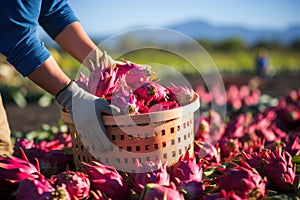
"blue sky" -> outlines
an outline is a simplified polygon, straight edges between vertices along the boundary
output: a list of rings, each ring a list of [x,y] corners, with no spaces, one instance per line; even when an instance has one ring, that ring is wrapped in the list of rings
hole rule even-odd
[[[149,1],[133,0],[90,0],[86,1],[80,0],[69,0],[72,7],[82,23],[84,27],[89,34],[113,34],[126,29],[138,26],[154,26],[163,27],[191,20],[205,20],[210,23],[217,25],[241,25],[248,28],[261,29],[271,28],[280,30],[296,24],[300,25],[300,1],[296,0],[186,0],[153,0]]]

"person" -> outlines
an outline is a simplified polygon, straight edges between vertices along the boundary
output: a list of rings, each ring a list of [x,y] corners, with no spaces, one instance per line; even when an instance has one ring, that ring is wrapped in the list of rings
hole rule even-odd
[[[260,48],[258,51],[258,53],[256,59],[256,75],[262,79],[266,79],[268,78],[268,74],[270,65],[270,60],[267,49],[265,48]]]
[[[84,30],[79,20],[72,9],[67,0],[0,0],[1,4],[0,11],[0,16],[1,20],[0,27],[0,52],[5,56],[7,61],[22,75],[28,78],[43,89],[53,95],[58,103],[63,107],[67,108],[75,123],[77,130],[83,135],[87,135],[91,136],[97,133],[101,136],[97,144],[100,151],[104,152],[112,148],[111,143],[107,142],[104,136],[105,130],[101,120],[101,114],[106,113],[118,112],[118,108],[111,106],[105,100],[90,94],[82,89],[63,72],[44,44],[37,36],[37,29],[39,25],[64,49],[73,57],[88,67],[87,57],[93,60],[99,53],[100,59],[107,59],[104,54],[93,42]],[[10,141],[10,132],[5,111],[2,104],[2,100],[0,98],[0,155],[12,153],[12,149]],[[98,111],[95,116],[90,114],[95,109]]]

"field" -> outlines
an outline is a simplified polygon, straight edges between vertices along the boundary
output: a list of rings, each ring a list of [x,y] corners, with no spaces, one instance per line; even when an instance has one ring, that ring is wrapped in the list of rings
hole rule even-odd
[[[280,54],[281,58],[288,61],[288,66],[274,54],[272,72],[268,78],[263,80],[254,75],[253,63],[253,55],[245,52],[215,52],[210,55],[217,65],[226,91],[220,90],[213,75],[212,64],[202,55],[188,54],[199,68],[195,70],[191,64],[181,57],[167,52],[148,49],[146,53],[137,51],[129,53],[121,57],[140,63],[151,64],[158,77],[163,81],[180,82],[179,78],[184,77],[199,95],[201,104],[200,111],[194,120],[183,121],[168,129],[156,122],[161,129],[156,128],[151,138],[156,138],[154,143],[137,146],[138,141],[149,142],[149,133],[140,128],[146,124],[129,125],[140,131],[137,137],[130,134],[115,135],[114,131],[109,138],[113,142],[126,139],[125,147],[115,146],[113,151],[96,157],[102,161],[96,160],[90,161],[90,157],[75,152],[87,151],[91,146],[72,144],[71,136],[77,137],[77,130],[73,135],[60,120],[60,108],[53,98],[34,85],[27,79],[22,79],[11,67],[1,71],[2,81],[1,90],[12,131],[15,157],[0,157],[0,197],[6,199],[25,197],[29,199],[37,199],[43,197],[65,197],[70,196],[75,199],[97,200],[150,199],[202,200],[213,199],[300,199],[300,145],[299,141],[300,121],[300,95],[299,64],[295,53]],[[164,88],[152,83],[151,91],[136,76],[144,77],[145,67],[134,65],[139,74],[132,76],[124,73],[127,84],[115,81],[108,84],[101,82],[104,87],[116,86],[119,99],[125,98],[123,85],[134,88],[138,81],[142,86],[132,94],[138,100],[145,103],[119,101],[118,106],[126,113],[133,110],[135,114],[151,112],[152,108],[162,110],[174,109],[184,101],[192,105],[189,91],[182,87]],[[155,153],[150,148],[170,148],[162,155],[161,159],[177,157],[176,163],[169,165],[149,161],[150,157],[144,158],[141,149],[147,153]],[[55,50],[54,54],[68,75],[75,78],[79,65],[63,53],[59,54]],[[106,160],[115,161],[122,166],[131,163],[133,167],[127,172],[109,165]],[[126,64],[113,69],[116,76],[118,70],[126,71],[133,66]],[[137,152],[131,160],[120,152]],[[82,163],[83,169],[76,168],[77,160],[90,163]],[[217,112],[226,107],[226,117]],[[102,94],[109,100],[113,98],[111,93]],[[190,133],[191,127],[195,130],[192,139]],[[97,93],[110,90],[101,90],[97,87]],[[168,140],[172,135],[179,138]],[[178,119],[165,121],[173,123]],[[211,91],[205,89],[212,85]],[[158,142],[156,136],[163,138]],[[109,153],[115,155],[108,158]],[[92,145],[93,149],[99,147]]]

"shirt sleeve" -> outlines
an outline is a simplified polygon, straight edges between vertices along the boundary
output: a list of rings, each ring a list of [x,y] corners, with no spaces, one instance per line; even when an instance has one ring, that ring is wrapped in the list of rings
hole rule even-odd
[[[50,53],[45,47],[43,42],[39,40],[37,36],[37,32],[38,20],[39,15],[41,6],[41,1],[35,0],[10,0],[8,1],[4,0],[0,0],[1,4],[0,9],[0,17],[1,21],[0,26],[0,52],[6,56],[7,61],[13,65],[23,76],[27,76],[42,64],[50,57]]]
[[[67,0],[43,0],[42,3],[41,8],[41,12],[39,18],[39,22],[43,29],[48,33],[50,37],[54,39],[63,29],[72,23],[78,20],[70,6]]]

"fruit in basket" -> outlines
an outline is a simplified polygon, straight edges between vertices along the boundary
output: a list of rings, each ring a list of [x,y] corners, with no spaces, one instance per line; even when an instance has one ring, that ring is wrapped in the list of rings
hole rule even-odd
[[[120,77],[124,75],[126,77],[125,80],[130,87],[135,88],[142,83],[148,81],[152,80],[152,79],[155,75],[151,69],[151,67],[146,65],[139,65],[123,59],[123,62],[118,62],[116,63],[117,77]]]
[[[73,171],[67,170],[60,174],[52,176],[50,180],[53,185],[58,186],[65,185],[66,189],[72,198],[73,200],[73,197],[79,199],[85,199],[89,196],[90,184],[87,174],[83,173],[84,172]]]
[[[110,103],[120,108],[120,114],[136,114],[154,112],[173,109],[191,102],[194,96],[194,91],[186,86],[175,86],[173,83],[171,88],[167,88],[156,81],[154,81],[155,73],[153,73],[150,66],[140,65],[124,60],[121,62],[117,62],[113,64],[106,64],[99,67],[95,68],[90,72],[90,76],[88,78],[82,73],[80,73],[79,80],[75,80],[78,85],[92,94],[105,99]]]
[[[185,86],[175,86],[175,85],[171,83],[171,86],[173,87],[167,87],[168,90],[170,94],[170,99],[173,100],[177,101],[179,104],[180,105],[185,105],[192,101],[194,96],[194,90]]]
[[[145,105],[149,106],[162,101],[166,101],[167,100],[168,90],[157,82],[146,82],[134,90],[134,94],[136,95],[138,100],[144,100]]]

